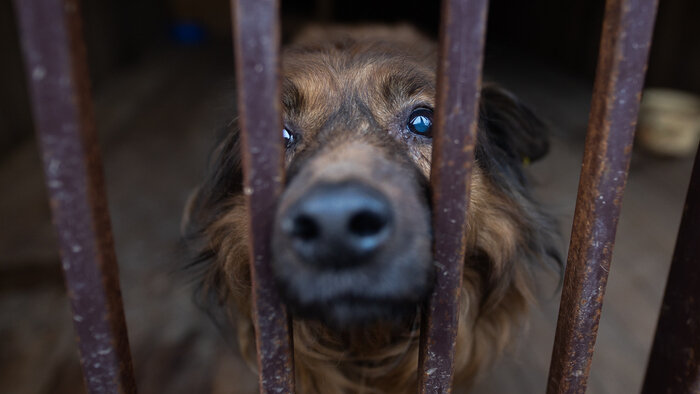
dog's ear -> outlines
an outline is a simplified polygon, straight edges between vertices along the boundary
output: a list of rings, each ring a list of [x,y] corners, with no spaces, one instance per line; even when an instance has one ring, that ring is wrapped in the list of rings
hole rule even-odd
[[[483,128],[488,135],[489,140],[512,158],[526,164],[537,160],[545,156],[549,149],[549,135],[547,127],[537,116],[511,93],[499,87],[491,85],[485,85],[481,93],[480,117]]]
[[[218,131],[214,150],[210,154],[207,171],[204,182],[190,195],[184,213],[182,226],[185,236],[195,234],[206,227],[223,212],[219,211],[226,208],[226,201],[242,190],[243,177],[241,169],[239,135],[235,120]]]
[[[218,131],[214,149],[210,154],[208,166],[204,180],[190,195],[186,203],[181,224],[182,243],[187,261],[183,268],[195,285],[194,300],[195,304],[208,314],[221,331],[225,333],[227,338],[235,338],[235,334],[226,332],[231,325],[227,320],[231,317],[226,307],[227,300],[230,295],[226,276],[221,263],[219,254],[223,248],[217,241],[222,235],[221,229],[216,227],[218,222],[221,227],[230,224],[222,220],[235,204],[234,197],[242,193],[242,176],[240,160],[238,132],[235,121],[232,121]],[[229,247],[237,238],[226,234]],[[244,279],[249,275],[241,275]]]

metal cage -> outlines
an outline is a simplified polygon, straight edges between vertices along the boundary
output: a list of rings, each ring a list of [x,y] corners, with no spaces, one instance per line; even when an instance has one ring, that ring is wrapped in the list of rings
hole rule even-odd
[[[23,50],[55,227],[59,238],[63,270],[71,303],[85,381],[89,392],[136,393],[97,142],[77,0],[15,0]],[[584,393],[592,358],[628,168],[658,0],[607,0],[590,116],[547,390],[551,393]],[[451,392],[457,323],[457,308],[465,251],[466,212],[462,208],[468,202],[481,82],[481,73],[488,0],[444,0],[441,20],[436,122],[431,179],[434,206],[433,219],[437,283],[423,317],[418,375],[421,394]],[[294,365],[290,322],[271,279],[269,240],[272,222],[270,214],[283,185],[282,147],[279,142],[279,2],[275,0],[232,0],[232,11],[245,184],[251,232],[250,243],[260,391],[264,393],[294,392]],[[696,159],[643,391],[647,393],[700,392],[700,299],[700,246],[700,159]]]

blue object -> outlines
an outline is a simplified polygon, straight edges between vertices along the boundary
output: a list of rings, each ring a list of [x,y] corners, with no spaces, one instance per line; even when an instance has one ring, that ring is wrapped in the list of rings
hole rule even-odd
[[[181,21],[174,24],[171,29],[171,36],[174,41],[181,44],[190,45],[198,45],[204,43],[207,37],[206,29],[201,25],[195,22],[187,21]]]

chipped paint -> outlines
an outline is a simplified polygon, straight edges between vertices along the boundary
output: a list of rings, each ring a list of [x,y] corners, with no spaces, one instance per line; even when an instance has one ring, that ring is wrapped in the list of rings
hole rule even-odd
[[[80,34],[81,28],[77,3],[69,0],[16,0],[15,5],[37,133],[43,161],[53,220],[61,252],[61,264],[73,313],[73,319],[86,386],[90,393],[135,393],[135,386],[120,294],[118,275],[102,178],[102,173],[89,94],[84,44]]]
[[[275,286],[270,267],[271,252],[269,248],[272,225],[271,216],[282,188],[283,180],[283,152],[282,141],[279,137],[281,120],[279,100],[278,71],[279,39],[278,0],[232,0],[235,55],[240,117],[242,161],[244,172],[244,193],[249,214],[251,270],[253,289],[253,311],[258,361],[260,393],[294,393],[294,369],[291,342],[291,330],[285,309]]]
[[[575,212],[570,246],[548,383],[547,393],[585,393],[588,374],[593,353],[612,254],[622,197],[627,177],[636,121],[657,4],[657,0],[607,0],[600,52]]]
[[[467,214],[464,207],[468,205],[471,173],[478,115],[477,111],[481,88],[481,72],[488,0],[466,1],[449,0],[444,2],[442,11],[440,53],[441,59],[438,72],[438,84],[431,178],[434,208],[433,217],[433,228],[435,236],[435,249],[436,284],[422,319],[421,344],[418,373],[420,393],[447,393],[451,391],[458,319],[458,308],[465,251]]]

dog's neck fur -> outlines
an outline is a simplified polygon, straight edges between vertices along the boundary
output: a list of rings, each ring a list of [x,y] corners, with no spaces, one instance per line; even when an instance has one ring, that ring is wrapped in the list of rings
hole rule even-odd
[[[473,261],[467,261],[464,268],[462,292],[460,299],[458,334],[454,367],[457,382],[470,382],[504,350],[519,327],[532,299],[527,265],[511,263],[518,253],[525,253],[517,227],[516,208],[494,198],[478,168],[473,180],[468,250],[479,251],[488,258],[488,262],[478,261],[484,257],[474,255]],[[372,329],[361,332],[339,332],[315,321],[295,320],[293,324],[295,368],[300,392],[325,394],[358,393],[408,393],[414,391],[417,383],[418,344],[419,340],[418,321],[406,323],[402,330],[379,325]],[[233,197],[227,214],[209,228],[209,238],[218,251],[219,262],[213,266],[212,276],[223,274],[226,283],[220,289],[226,305],[237,304],[238,315],[236,319],[240,349],[252,368],[256,366],[255,337],[252,325],[250,276],[247,250],[247,226],[242,196]],[[482,270],[481,264],[489,264],[491,271],[489,275],[496,284],[490,285]]]

